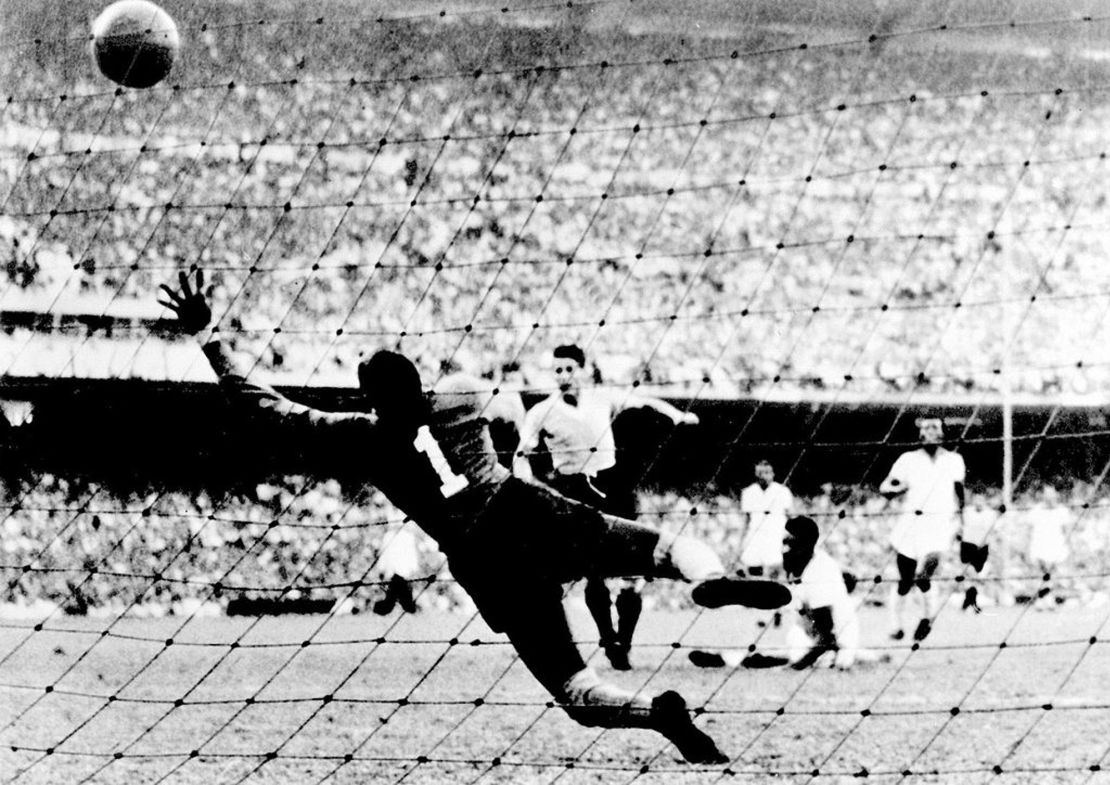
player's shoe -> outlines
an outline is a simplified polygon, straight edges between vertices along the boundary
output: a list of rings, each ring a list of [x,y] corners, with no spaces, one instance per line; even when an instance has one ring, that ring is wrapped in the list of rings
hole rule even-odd
[[[719,653],[700,650],[693,650],[688,654],[688,658],[693,665],[702,668],[720,668],[725,667],[726,663],[724,657]]]
[[[744,657],[741,663],[742,667],[749,669],[766,669],[780,667],[787,665],[789,661],[786,657],[765,655],[760,652],[754,652]]]
[[[789,604],[792,597],[790,590],[787,586],[770,580],[753,580],[740,578],[722,577],[704,581],[694,588],[691,595],[694,602],[706,608],[717,608],[726,606],[737,605],[756,609],[773,610]]]
[[[720,751],[713,739],[695,726],[682,696],[674,691],[667,691],[653,698],[651,711],[653,723],[653,728],[670,740],[688,762],[697,764],[720,765],[728,763],[730,759]]]
[[[905,637],[905,633],[903,629],[897,629],[890,634],[890,639],[896,641],[902,641]]]
[[[629,657],[630,647],[624,644],[614,642],[604,645],[603,648],[612,668],[621,671],[627,671],[632,669]]]
[[[977,587],[972,586],[966,590],[962,606],[962,610],[971,610],[973,613],[978,614],[982,612],[982,610],[978,603]]]
[[[919,642],[924,640],[931,633],[931,621],[927,618],[922,618],[916,628],[913,637],[915,641]]]

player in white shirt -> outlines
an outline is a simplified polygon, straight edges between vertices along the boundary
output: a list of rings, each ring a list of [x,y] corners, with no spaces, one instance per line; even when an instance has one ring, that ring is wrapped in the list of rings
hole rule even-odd
[[[1035,598],[1038,603],[1044,602],[1049,608],[1056,604],[1050,596],[1053,590],[1053,581],[1052,574],[1057,566],[1068,559],[1070,555],[1066,534],[1066,530],[1073,521],[1073,517],[1068,508],[1060,503],[1057,490],[1051,486],[1047,486],[1042,490],[1040,500],[1028,510],[1029,529],[1028,558],[1032,564],[1036,566],[1044,577]]]
[[[788,488],[775,480],[773,465],[766,459],[760,459],[754,466],[755,482],[744,488],[741,494],[740,505],[744,522],[740,560],[749,575],[779,579],[781,575],[785,526],[794,504],[794,497]],[[776,627],[781,620],[781,614],[776,611],[773,618]]]
[[[741,494],[741,511],[744,516],[744,532],[742,538],[741,561],[749,574],[773,576],[783,564],[783,540],[786,523],[794,504],[794,498],[788,487],[774,480],[774,468],[768,460],[762,459],[755,464],[754,471],[756,482],[744,488]]]
[[[943,447],[943,425],[940,417],[924,417],[917,420],[921,448],[901,454],[880,486],[880,492],[889,499],[902,497],[901,509],[891,536],[891,542],[896,554],[898,581],[890,596],[894,625],[893,638],[900,641],[904,636],[905,599],[915,587],[921,592],[921,619],[914,632],[914,640],[921,641],[930,633],[932,620],[940,610],[936,591],[930,593],[932,577],[936,574],[942,554],[952,548],[962,526],[966,469],[962,456]]]
[[[987,567],[986,563],[989,555],[989,539],[999,522],[999,512],[989,504],[983,494],[977,493],[972,496],[971,501],[964,509],[962,533],[960,537],[960,562],[974,571],[974,576],[970,577],[963,602],[962,608],[977,613],[982,612],[979,603],[980,577]]]
[[[543,444],[552,459],[552,474],[543,480],[564,495],[613,515],[633,519],[637,516],[634,482],[621,475],[616,464],[617,452],[612,430],[613,421],[620,412],[633,408],[650,408],[668,418],[675,424],[697,424],[696,414],[682,411],[662,400],[626,391],[582,386],[586,353],[576,345],[560,345],[552,351],[558,391],[534,406],[525,416],[513,470],[518,477],[531,480],[534,474],[528,458]],[[629,654],[632,637],[642,609],[641,581],[625,582],[616,599],[617,624],[614,630],[610,590],[602,578],[591,578],[586,581],[585,601],[598,627],[601,645],[614,668],[624,670],[630,669]]]
[[[418,609],[412,590],[411,581],[417,578],[420,572],[419,544],[414,524],[406,520],[400,524],[392,524],[384,534],[376,565],[377,570],[381,573],[386,595],[373,604],[373,612],[380,615],[389,615],[398,603],[406,613],[416,613]]]

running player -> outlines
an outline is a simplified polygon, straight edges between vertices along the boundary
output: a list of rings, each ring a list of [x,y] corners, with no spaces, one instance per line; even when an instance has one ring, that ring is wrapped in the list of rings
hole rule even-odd
[[[964,486],[966,471],[962,456],[943,447],[943,423],[939,417],[930,416],[917,419],[921,448],[903,453],[898,457],[880,487],[880,492],[889,499],[902,498],[901,511],[891,536],[891,543],[895,551],[899,579],[890,596],[894,627],[891,637],[898,641],[904,638],[904,606],[907,597],[915,587],[921,592],[922,612],[913,636],[916,641],[922,641],[930,632],[932,621],[939,611],[938,592],[930,593],[931,581],[939,566],[942,555],[952,548],[961,530],[965,497]]]
[[[359,365],[357,379],[367,412],[330,413],[297,404],[268,387],[251,382],[237,368],[230,351],[213,328],[201,271],[194,286],[183,272],[178,290],[162,285],[167,299],[159,301],[176,314],[182,331],[197,335],[226,395],[250,417],[299,440],[305,450],[329,450],[352,456],[364,467],[366,479],[440,544],[455,579],[466,589],[491,628],[507,635],[523,662],[573,719],[587,726],[653,729],[671,741],[689,762],[718,765],[728,761],[711,738],[695,726],[682,696],[671,690],[655,696],[627,691],[605,682],[585,664],[573,640],[562,602],[562,585],[589,575],[641,575],[699,582],[692,594],[694,601],[707,607],[735,604],[769,608],[789,603],[790,590],[775,583],[726,578],[721,562],[707,546],[691,538],[669,536],[632,522],[612,517],[515,477],[497,462],[484,413],[495,396],[475,379],[458,376],[445,379],[434,395],[424,393],[416,366],[400,354],[381,350]]]
[[[630,392],[583,386],[582,381],[586,360],[584,351],[576,345],[559,345],[552,351],[558,391],[534,406],[525,416],[514,472],[521,478],[532,479],[532,469],[527,457],[543,443],[551,459],[553,472],[543,480],[562,494],[616,516],[631,519],[636,518],[635,481],[619,471],[612,425],[618,414],[631,408],[649,408],[668,418],[675,424],[698,424],[695,413],[682,411],[663,400]],[[642,610],[642,581],[623,580],[615,602],[617,623],[614,629],[612,614],[613,601],[606,580],[600,576],[589,576],[585,588],[586,604],[598,628],[601,645],[614,669],[627,670],[631,668],[629,654],[634,631]]]

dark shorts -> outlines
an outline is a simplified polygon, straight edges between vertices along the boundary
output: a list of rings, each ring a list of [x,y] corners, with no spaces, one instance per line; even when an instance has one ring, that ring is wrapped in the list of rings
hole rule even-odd
[[[982,572],[988,557],[989,545],[977,545],[967,542],[960,542],[960,557],[961,563],[969,565],[977,572]]]
[[[608,514],[628,519],[635,519],[637,514],[635,492],[617,472],[616,469],[609,469],[593,477],[581,474],[565,475],[556,475],[550,479],[550,485],[560,493],[570,498],[592,506]]]
[[[897,588],[899,594],[904,595],[908,594],[915,585],[924,593],[929,591],[931,587],[931,579],[939,567],[939,554],[931,554],[919,565],[918,561],[910,558],[900,553],[896,553],[896,560],[899,578]]]
[[[447,552],[449,568],[457,581],[470,595],[489,626],[496,631],[505,631],[532,616],[538,607],[562,603],[563,584],[591,576],[611,577],[650,576],[655,569],[655,550],[659,540],[658,531],[614,517],[560,495],[540,485],[512,478],[495,494],[464,540],[455,543]]]

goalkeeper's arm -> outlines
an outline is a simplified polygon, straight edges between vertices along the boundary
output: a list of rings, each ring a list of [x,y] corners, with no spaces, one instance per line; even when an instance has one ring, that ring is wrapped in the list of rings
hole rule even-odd
[[[174,289],[165,285],[160,286],[167,299],[159,299],[160,303],[174,312],[183,331],[197,337],[209,362],[219,379],[221,387],[234,403],[243,405],[254,414],[285,424],[301,423],[314,429],[328,429],[336,426],[362,428],[372,430],[376,420],[372,415],[364,413],[335,413],[322,411],[296,403],[283,396],[270,386],[250,381],[238,367],[230,349],[220,338],[217,329],[211,326],[212,314],[204,289],[203,271],[197,271],[194,285],[190,282],[187,273],[179,273],[179,289]]]

